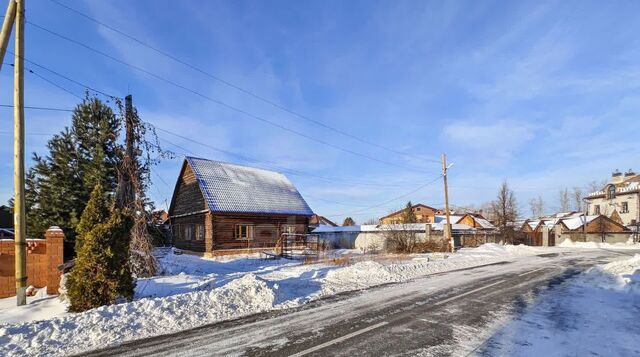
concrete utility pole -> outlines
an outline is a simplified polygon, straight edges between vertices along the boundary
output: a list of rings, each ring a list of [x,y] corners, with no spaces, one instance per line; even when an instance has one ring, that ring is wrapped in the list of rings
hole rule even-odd
[[[446,226],[444,229],[445,238],[450,241],[451,251],[454,252],[455,248],[455,244],[452,236],[450,219],[450,215],[448,193],[447,172],[451,165],[447,166],[446,161],[446,155],[443,153],[441,156],[443,174],[444,188],[445,204]]]
[[[9,40],[13,27],[15,19],[16,9],[16,4],[15,0],[10,0],[7,9],[0,34],[0,70],[1,70]]]
[[[17,306],[26,305],[26,287],[27,279],[26,272],[26,231],[25,208],[25,199],[24,195],[25,187],[24,146],[24,44],[25,0],[16,0],[15,31],[14,87],[14,202],[14,229],[15,251],[15,271]]]

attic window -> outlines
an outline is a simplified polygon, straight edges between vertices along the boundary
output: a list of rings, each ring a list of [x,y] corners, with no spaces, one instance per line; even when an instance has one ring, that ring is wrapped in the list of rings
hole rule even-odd
[[[614,185],[609,185],[607,189],[607,198],[610,199],[614,199],[615,197],[615,195],[616,189]]]
[[[420,211],[420,207],[418,207],[417,209],[416,207],[416,211]]]

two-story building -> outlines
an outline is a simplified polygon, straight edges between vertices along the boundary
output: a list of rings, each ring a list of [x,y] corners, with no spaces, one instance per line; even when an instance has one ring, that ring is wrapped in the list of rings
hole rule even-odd
[[[611,180],[600,190],[595,192],[589,193],[585,200],[588,204],[588,215],[597,215],[602,214],[616,221],[625,225],[636,225],[640,220],[640,176],[631,170],[624,173],[617,171],[612,173]]]
[[[435,223],[435,216],[441,212],[439,209],[422,204],[414,204],[411,208],[416,218],[416,223]],[[403,223],[403,217],[405,213],[406,208],[396,211],[385,216],[380,218],[379,221],[380,224],[396,224]]]

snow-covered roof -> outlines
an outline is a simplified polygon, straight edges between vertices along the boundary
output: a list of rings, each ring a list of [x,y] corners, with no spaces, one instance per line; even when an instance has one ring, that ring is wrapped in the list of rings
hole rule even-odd
[[[304,199],[290,181],[281,173],[256,168],[192,157],[185,157],[194,172],[209,209],[213,212],[234,212],[303,215],[313,215],[312,211]]]
[[[585,222],[588,223],[599,217],[598,215],[588,215],[590,216],[586,216],[586,220],[585,221],[585,216],[576,217],[564,219],[562,219],[562,221],[568,229],[573,230],[574,230],[581,227]]]
[[[425,226],[428,224],[422,223],[412,223],[408,224],[395,224],[373,225],[360,225],[336,227],[326,226],[319,226],[311,232],[316,233],[327,233],[350,232],[358,233],[359,232],[380,232],[397,230],[420,231],[425,231]],[[465,224],[451,224],[452,228],[452,231],[462,231],[473,230],[475,229]],[[443,230],[445,222],[433,223],[429,224],[432,230],[438,231]]]
[[[465,224],[451,224],[451,230],[454,231],[474,231],[475,229]],[[444,230],[445,221],[440,223],[435,223],[431,224],[431,228],[434,230],[439,231]]]
[[[347,226],[338,226],[322,225],[317,226],[312,232],[315,233],[322,233],[343,232],[360,232],[361,230],[361,226],[359,225]]]
[[[446,222],[446,215],[436,215],[434,218],[435,223]],[[453,224],[453,223],[458,221],[464,217],[463,215],[450,215],[450,223]]]
[[[492,223],[487,220],[483,218],[473,216],[474,219],[482,228],[487,229],[494,229],[496,228]]]
[[[538,225],[539,225],[541,221],[539,220],[534,220],[532,221],[528,221],[527,223],[532,230],[535,230]]]

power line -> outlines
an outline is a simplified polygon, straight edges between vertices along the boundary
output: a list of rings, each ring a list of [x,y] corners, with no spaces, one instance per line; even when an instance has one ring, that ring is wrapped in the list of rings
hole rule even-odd
[[[282,105],[242,87],[211,73],[206,71],[171,54],[151,45],[147,42],[141,40],[80,11],[58,1],[54,0],[49,0],[57,5],[75,13],[101,26],[119,34],[157,53],[212,79],[261,101],[292,115],[305,120],[342,135],[366,144],[397,154],[408,156],[407,153],[367,140],[339,129],[335,128],[324,123],[294,111]],[[427,161],[440,162],[434,159],[422,158]]]
[[[438,176],[413,190],[401,195],[380,203],[366,208],[361,210],[357,210],[352,212],[340,213],[342,214],[329,215],[329,217],[346,216],[350,214],[353,215],[357,213],[360,213],[368,211],[371,209],[379,207],[400,199],[404,198],[420,190],[425,187],[434,183],[442,177],[442,175],[438,175]]]
[[[69,77],[47,67],[28,59],[25,57],[21,58],[26,62],[45,70],[55,75],[68,81],[91,91],[105,96],[112,99],[117,99],[122,97],[112,95],[94,88],[81,82],[75,80]],[[11,54],[16,55],[14,53],[9,50],[5,51]]]
[[[109,54],[61,34],[31,22],[27,21],[27,23],[41,30],[72,43],[94,52],[121,64],[129,67],[163,82],[167,83],[191,93],[228,109],[239,113],[256,120],[263,122],[280,129],[307,139],[341,151],[373,161],[392,166],[409,170],[424,172],[424,171],[398,164],[394,162],[384,160],[368,155],[319,139],[260,116],[251,113],[222,101],[215,99],[195,90],[178,83],[142,68],[117,58]]]
[[[45,107],[31,106],[24,106],[25,109],[38,110],[53,111],[68,112],[72,112],[75,111],[71,109],[57,108]],[[13,105],[4,104],[0,104],[0,107],[9,108],[13,108]]]
[[[293,169],[283,168],[274,162],[260,159],[219,148],[214,146],[170,131],[159,127],[153,124],[146,122],[154,127],[159,131],[179,138],[211,149],[225,154],[231,156],[237,157],[245,161],[260,163],[265,167],[270,169],[297,176],[303,176],[310,177],[328,182],[342,182],[354,186],[358,185],[362,186],[383,187],[387,188],[392,187],[404,187],[404,184],[385,184],[348,180],[312,174]],[[177,147],[191,155],[197,155],[192,151],[173,143],[165,138],[160,138],[163,140],[176,147]]]

